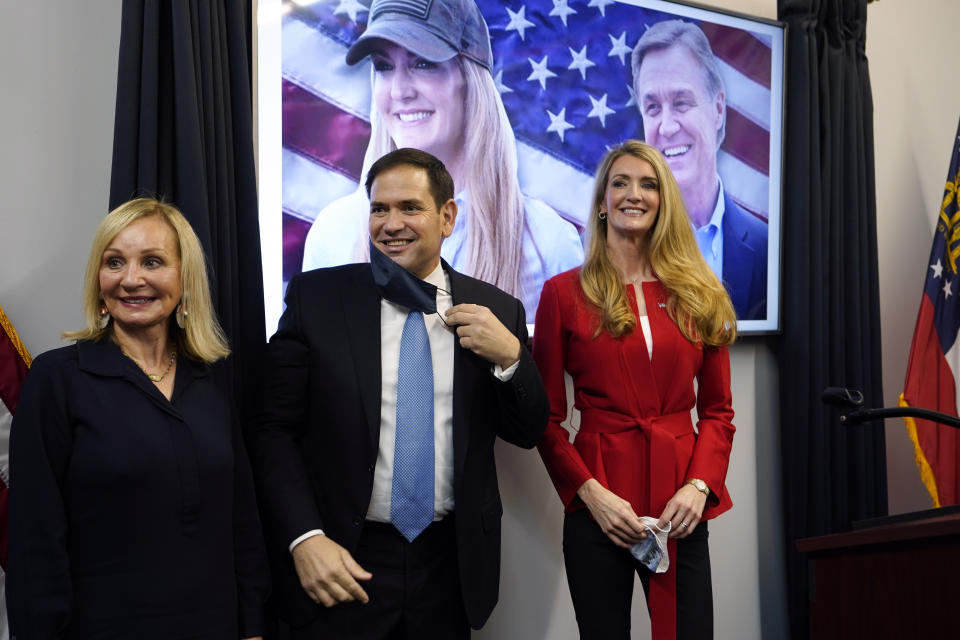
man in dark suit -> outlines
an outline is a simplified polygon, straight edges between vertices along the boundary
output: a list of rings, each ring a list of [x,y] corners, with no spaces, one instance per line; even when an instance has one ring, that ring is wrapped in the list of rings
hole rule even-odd
[[[523,304],[495,287],[456,272],[440,259],[441,242],[451,233],[457,213],[452,180],[440,161],[423,151],[402,148],[379,159],[369,171],[371,263],[321,269],[297,275],[288,286],[285,311],[268,348],[261,407],[256,418],[254,455],[274,576],[274,601],[298,638],[467,638],[470,626],[480,629],[496,604],[499,579],[501,506],[492,447],[497,436],[528,449],[536,444],[546,426],[548,403],[540,377],[525,346],[527,336]]]
[[[767,257],[768,225],[736,204],[724,189],[717,168],[717,154],[725,134],[726,115],[723,79],[707,38],[696,24],[680,20],[669,20],[654,24],[640,37],[632,53],[633,84],[637,102],[643,121],[645,141],[660,151],[677,179],[697,240],[705,259],[727,288],[739,319],[762,319],[766,317]]]

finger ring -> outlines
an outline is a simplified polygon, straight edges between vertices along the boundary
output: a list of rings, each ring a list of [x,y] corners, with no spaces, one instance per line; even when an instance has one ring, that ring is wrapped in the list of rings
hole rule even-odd
[[[681,525],[682,528],[687,528],[688,524],[686,522],[682,522]]]

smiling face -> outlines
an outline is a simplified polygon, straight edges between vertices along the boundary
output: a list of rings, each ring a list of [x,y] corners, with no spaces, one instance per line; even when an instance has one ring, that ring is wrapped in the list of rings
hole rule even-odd
[[[645,141],[659,151],[665,158],[686,198],[700,200],[706,197],[707,191],[715,188],[717,171],[716,158],[719,131],[723,123],[725,100],[722,90],[711,98],[707,89],[705,76],[696,58],[687,46],[678,44],[667,48],[649,51],[645,56],[635,81],[635,89],[643,120]]]
[[[376,107],[386,125],[388,133],[398,148],[410,147],[426,151],[440,158],[451,158],[462,149],[464,136],[465,84],[463,76],[455,59],[439,63],[430,62],[397,45],[380,40],[371,55],[374,68],[373,91]]]
[[[418,277],[423,279],[433,271],[439,262],[442,242],[452,231],[456,215],[456,204],[452,199],[438,206],[431,194],[429,178],[425,169],[410,165],[400,165],[377,174],[371,186],[369,227],[371,240],[376,248],[400,265]]]
[[[623,155],[613,162],[608,175],[601,210],[607,212],[607,239],[611,240],[611,235],[618,235],[624,237],[633,237],[643,234],[649,234],[655,223],[659,212],[660,199],[659,182],[653,166],[646,160],[630,155]]]
[[[160,216],[152,215],[136,220],[117,234],[104,251],[99,271],[99,284],[102,298],[118,329],[130,333],[165,325],[181,299],[182,293],[179,246],[175,232]]]

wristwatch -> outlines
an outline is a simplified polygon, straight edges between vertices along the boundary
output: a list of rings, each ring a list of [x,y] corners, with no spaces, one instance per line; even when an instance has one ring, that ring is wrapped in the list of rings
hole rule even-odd
[[[689,478],[685,483],[694,486],[697,490],[701,492],[706,496],[710,496],[710,491],[707,485],[703,480],[696,478]]]

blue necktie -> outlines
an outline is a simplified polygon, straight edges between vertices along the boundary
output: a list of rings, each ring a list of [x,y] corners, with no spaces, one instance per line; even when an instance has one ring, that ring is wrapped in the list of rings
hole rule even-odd
[[[406,319],[401,338],[398,371],[396,430],[391,505],[391,521],[395,527],[408,541],[413,541],[434,519],[434,406],[433,375],[430,346],[422,312],[412,310]]]

